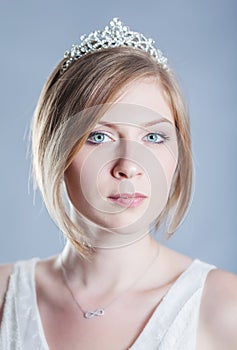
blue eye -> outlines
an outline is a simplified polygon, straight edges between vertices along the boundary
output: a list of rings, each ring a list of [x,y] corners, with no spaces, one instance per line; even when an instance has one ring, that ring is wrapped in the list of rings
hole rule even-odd
[[[168,137],[159,133],[150,133],[145,136],[146,141],[157,144],[163,143],[167,138],[168,140]]]
[[[111,138],[109,136],[102,132],[94,131],[96,132],[92,132],[89,136],[87,140],[87,142],[95,144],[99,144],[111,141]]]

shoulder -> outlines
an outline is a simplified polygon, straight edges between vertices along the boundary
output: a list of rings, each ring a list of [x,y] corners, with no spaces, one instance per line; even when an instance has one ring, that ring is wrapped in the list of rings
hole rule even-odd
[[[4,301],[8,286],[9,278],[11,274],[13,266],[13,264],[7,264],[3,265],[0,265],[0,323],[1,321],[3,311]]]
[[[7,290],[9,278],[11,274],[13,266],[13,264],[7,264],[3,265],[0,265],[0,304],[1,304],[3,300]]]
[[[201,327],[205,336],[207,347],[201,347],[204,349],[211,349],[215,348],[217,350],[227,348],[228,350],[237,349],[237,275],[231,273],[223,270],[215,269],[208,273],[205,285],[203,292],[200,310],[200,319]]]

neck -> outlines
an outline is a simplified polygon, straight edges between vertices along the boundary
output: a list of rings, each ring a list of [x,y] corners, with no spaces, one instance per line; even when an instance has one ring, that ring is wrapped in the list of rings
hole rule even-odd
[[[75,289],[80,288],[91,290],[97,290],[98,288],[101,290],[117,289],[122,289],[128,285],[134,277],[138,276],[141,272],[149,263],[158,252],[161,247],[152,238],[150,235],[145,235],[143,238],[129,245],[123,247],[110,249],[95,249],[90,260],[89,261],[81,258],[70,242],[67,242],[66,246],[62,254],[63,261],[68,277],[73,284]]]

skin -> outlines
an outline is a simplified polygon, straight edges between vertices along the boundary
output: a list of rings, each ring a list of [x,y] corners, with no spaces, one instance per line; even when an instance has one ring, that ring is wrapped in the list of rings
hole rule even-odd
[[[99,146],[86,144],[74,159],[65,176],[69,194],[73,206],[71,213],[72,217],[81,224],[94,239],[93,243],[100,245],[104,244],[114,249],[96,249],[90,262],[81,259],[68,241],[62,255],[68,280],[75,296],[86,309],[92,310],[101,305],[106,307],[116,296],[121,296],[106,308],[106,317],[85,321],[67,289],[63,280],[58,256],[37,263],[36,272],[36,285],[38,306],[46,338],[51,350],[74,349],[80,348],[90,350],[119,350],[127,348],[135,341],[164,295],[184,270],[188,268],[192,262],[191,258],[167,248],[153,240],[150,235],[146,235],[133,244],[129,244],[135,239],[140,238],[148,230],[151,217],[147,212],[155,212],[155,203],[152,197],[153,189],[162,194],[158,207],[160,211],[168,193],[177,164],[176,138],[173,117],[159,85],[156,80],[140,80],[126,88],[117,104],[140,106],[139,110],[146,108],[167,120],[166,125],[159,126],[170,130],[171,144],[154,146],[143,140],[148,131],[157,131],[157,127],[151,130],[141,128],[142,119],[134,121],[134,114],[129,125],[124,124],[127,120],[117,120],[116,127],[106,126],[106,131],[113,141]],[[230,350],[237,348],[237,327],[236,323],[237,305],[237,276],[225,271],[215,270],[209,273],[206,280],[200,311],[197,349],[208,350],[217,350],[226,348]],[[145,193],[148,197],[140,205],[134,208],[120,206],[109,201],[108,196],[115,191],[125,192],[127,188]],[[159,181],[154,181],[152,168],[142,163],[144,156],[138,159],[132,151],[135,143],[149,159],[157,161],[157,169],[161,169]],[[1,266],[0,295],[3,301],[12,265]],[[99,177],[93,177],[93,165],[96,159],[100,164]],[[103,151],[98,152],[98,148],[116,154],[108,163]],[[131,289],[131,282],[139,278],[152,261],[152,265]],[[166,184],[164,192],[158,185],[162,183]],[[128,244],[125,247],[116,249],[118,244]],[[88,175],[83,177],[83,170]],[[108,121],[108,115],[103,119]],[[139,220],[139,230],[136,228]]]
[[[169,108],[157,86],[155,79],[152,84],[146,83],[133,84],[108,111],[96,126],[88,140],[73,160],[65,175],[65,180],[70,198],[73,205],[71,209],[71,216],[82,225],[92,240],[93,246],[100,246],[101,240],[105,246],[111,246],[128,243],[148,232],[151,223],[160,213],[166,204],[172,180],[178,162],[178,152],[176,132],[172,115]],[[110,200],[113,195],[126,193],[142,193],[145,197],[140,205],[131,208],[129,200],[126,206],[122,206]]]

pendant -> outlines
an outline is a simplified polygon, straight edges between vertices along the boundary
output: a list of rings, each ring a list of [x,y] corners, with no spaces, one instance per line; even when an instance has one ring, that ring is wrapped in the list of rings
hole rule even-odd
[[[105,313],[104,309],[100,308],[102,309],[97,309],[93,311],[87,311],[84,313],[84,317],[87,319],[94,318],[92,317],[99,316],[103,316]]]

